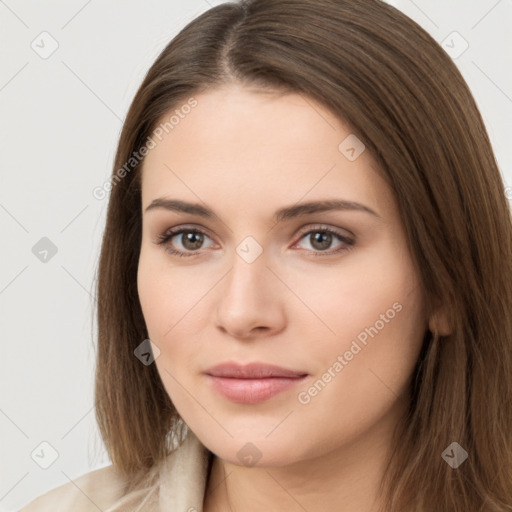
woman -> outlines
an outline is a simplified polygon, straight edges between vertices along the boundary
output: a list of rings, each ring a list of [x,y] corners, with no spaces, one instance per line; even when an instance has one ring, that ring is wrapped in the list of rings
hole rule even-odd
[[[136,94],[124,124],[108,189],[110,198],[98,272],[98,354],[96,380],[96,413],[101,433],[113,464],[51,491],[22,510],[121,510],[240,511],[263,510],[412,511],[512,511],[512,225],[504,187],[482,118],[463,78],[446,53],[422,28],[395,9],[377,0],[250,0],[213,7],[186,26],[161,53]]]

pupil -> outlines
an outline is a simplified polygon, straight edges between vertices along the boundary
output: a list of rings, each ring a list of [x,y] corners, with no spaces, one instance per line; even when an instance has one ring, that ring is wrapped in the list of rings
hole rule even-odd
[[[311,243],[313,247],[320,250],[324,250],[328,248],[331,244],[332,240],[332,236],[330,233],[318,232],[316,234],[310,235]]]

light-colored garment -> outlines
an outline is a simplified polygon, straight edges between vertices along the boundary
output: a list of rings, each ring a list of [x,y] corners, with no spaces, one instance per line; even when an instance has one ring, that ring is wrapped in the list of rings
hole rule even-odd
[[[99,512],[175,512],[202,512],[208,467],[212,454],[205,448],[192,431],[188,430],[186,438],[178,448],[171,452],[162,464],[149,470],[145,481],[135,489],[127,490],[126,483],[114,469],[112,465],[85,474],[73,481],[51,490],[33,500],[21,509],[20,512]]]

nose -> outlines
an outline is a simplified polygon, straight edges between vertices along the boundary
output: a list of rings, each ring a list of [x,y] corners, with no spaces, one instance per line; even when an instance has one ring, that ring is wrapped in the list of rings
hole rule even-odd
[[[226,276],[218,290],[220,297],[216,311],[216,324],[217,328],[234,337],[241,339],[253,338],[255,336],[268,336],[279,332],[285,327],[285,313],[282,287],[272,271],[267,268],[267,261],[263,252],[254,262],[249,263],[235,253],[233,260],[233,266]]]

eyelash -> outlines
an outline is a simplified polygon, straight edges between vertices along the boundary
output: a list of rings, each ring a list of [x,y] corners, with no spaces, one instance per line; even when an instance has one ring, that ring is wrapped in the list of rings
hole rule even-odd
[[[337,231],[327,227],[319,225],[306,231],[302,232],[298,241],[302,240],[307,235],[314,233],[331,234],[347,246],[329,251],[309,251],[314,257],[329,256],[335,254],[343,253],[349,251],[353,248],[355,241],[343,235]],[[189,251],[185,252],[172,248],[167,242],[177,235],[186,232],[198,233],[210,238],[206,232],[198,228],[183,227],[171,229],[162,234],[157,236],[158,242],[154,242],[158,245],[165,246],[165,250],[173,256],[184,257],[190,257],[198,255],[198,251]]]

